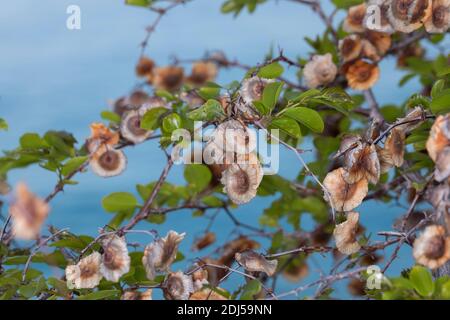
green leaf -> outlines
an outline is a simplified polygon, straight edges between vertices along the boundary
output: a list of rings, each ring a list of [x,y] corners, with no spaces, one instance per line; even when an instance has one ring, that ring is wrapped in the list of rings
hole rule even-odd
[[[407,74],[401,78],[399,82],[399,86],[402,87],[408,82],[413,79],[413,78],[417,76],[417,74],[415,73],[409,73],[411,74]]]
[[[80,157],[76,157],[69,160],[64,164],[61,170],[62,175],[65,176],[66,176],[79,168],[87,161],[88,157],[86,156],[82,156]]]
[[[284,132],[290,136],[295,138],[299,138],[301,135],[300,127],[296,121],[290,118],[286,117],[279,117],[281,118],[277,118],[273,119],[269,127],[270,128],[275,128],[279,129]]]
[[[168,133],[172,133],[173,131],[182,127],[182,121],[179,115],[175,113],[172,113],[164,118],[162,124],[162,128],[164,132]]]
[[[352,6],[358,5],[362,3],[363,3],[364,0],[332,0],[333,4],[337,7],[335,8],[343,9],[347,9],[351,7]]]
[[[205,100],[214,99],[220,94],[221,87],[218,85],[214,83],[210,83],[206,86],[202,87],[198,90],[198,95]]]
[[[141,121],[140,125],[142,129],[150,130],[154,130],[158,128],[158,124],[161,117],[164,114],[169,111],[166,108],[162,107],[156,107],[158,108],[153,108],[147,111],[144,115]]]
[[[165,214],[153,213],[149,215],[147,219],[150,222],[156,224],[161,224],[165,222],[166,220],[166,216]]]
[[[436,114],[441,113],[446,113],[450,111],[450,89],[445,89],[437,94],[433,99],[431,102],[430,109],[431,107],[432,112]]]
[[[259,281],[255,279],[250,281],[244,286],[243,291],[240,297],[240,300],[254,300],[256,295],[260,292],[262,287],[260,281]]]
[[[125,4],[129,5],[145,7],[149,7],[152,3],[153,0],[125,0]]]
[[[48,131],[44,136],[44,140],[59,153],[65,156],[73,156],[74,152],[73,145],[76,141],[71,134],[63,131]]]
[[[349,115],[348,110],[354,107],[355,103],[349,95],[342,88],[336,87],[331,88],[326,88],[321,90],[313,89],[305,91],[300,94],[295,98],[290,101],[291,107],[304,106],[304,107],[309,106],[313,104],[324,105],[333,108],[347,116]]]
[[[125,192],[115,192],[117,193],[112,193],[102,199],[102,205],[104,209],[108,212],[115,212],[133,210],[138,204],[137,200],[133,194]]]
[[[184,175],[185,179],[189,184],[189,189],[195,192],[200,191],[206,188],[209,184],[212,178],[211,171],[205,165],[199,164],[190,164],[185,166]]]
[[[37,149],[41,148],[46,147],[48,146],[42,138],[36,133],[27,133],[23,135],[22,135],[20,139],[20,144],[22,148],[27,149]]]
[[[77,237],[73,235],[69,235],[67,238],[61,239],[54,242],[49,246],[60,248],[65,248],[77,250],[81,250],[83,249],[90,243],[94,240],[92,237],[86,236],[81,236]]]
[[[101,114],[102,119],[109,121],[116,124],[120,123],[121,119],[120,115],[112,111],[106,110],[104,111],[102,111]]]
[[[42,277],[37,280],[38,281],[33,281],[28,284],[22,285],[19,289],[19,293],[26,298],[32,298],[32,297],[37,295],[43,290],[47,289],[46,282],[45,284],[45,279]]]
[[[433,98],[437,97],[438,94],[443,91],[443,90],[445,86],[445,80],[441,79],[437,81],[436,81],[431,90],[431,97]]]
[[[310,129],[314,132],[319,133],[323,132],[324,128],[324,123],[321,117],[318,112],[312,109],[304,107],[298,107],[294,108],[286,109],[284,115],[293,119],[304,125]]]
[[[166,99],[168,101],[172,101],[176,100],[176,97],[171,93],[165,90],[157,90],[155,93],[156,96]]]
[[[101,291],[98,291],[94,292],[84,295],[78,297],[77,300],[99,300],[108,298],[117,297],[120,293],[120,291],[118,290],[105,290]]]
[[[205,205],[213,207],[219,207],[223,206],[223,202],[220,198],[210,195],[212,196],[207,196],[202,198],[202,201]]]
[[[0,130],[2,130],[7,131],[8,129],[8,123],[2,118],[0,118]]]
[[[424,297],[428,297],[432,295],[434,291],[434,285],[432,277],[429,271],[425,267],[419,266],[414,266],[410,272],[409,278],[415,289],[420,295]]]
[[[417,106],[421,106],[425,108],[429,108],[430,106],[430,99],[427,97],[420,94],[413,94],[407,101],[405,105],[405,107],[406,109],[413,108]]]
[[[284,70],[283,66],[279,63],[278,62],[274,62],[261,68],[258,73],[257,75],[262,78],[271,79],[277,78],[281,76],[284,71]]]
[[[281,82],[272,82],[274,83],[269,83],[264,89],[263,94],[262,101],[264,105],[269,111],[273,110],[273,109],[278,101],[281,91],[283,87],[283,83]]]
[[[62,296],[66,296],[70,291],[68,290],[66,282],[54,277],[49,277],[47,280],[48,285],[54,288],[59,295]]]
[[[441,291],[441,293],[440,294],[442,299],[450,300],[450,281],[445,282],[447,283],[442,284]]]
[[[270,113],[270,110],[266,107],[264,103],[260,101],[254,101],[252,102],[254,106],[259,113],[263,115],[266,115]]]
[[[225,115],[223,108],[220,103],[216,100],[210,99],[204,104],[200,107],[188,113],[188,118],[195,121],[211,121],[220,119],[226,116]]]

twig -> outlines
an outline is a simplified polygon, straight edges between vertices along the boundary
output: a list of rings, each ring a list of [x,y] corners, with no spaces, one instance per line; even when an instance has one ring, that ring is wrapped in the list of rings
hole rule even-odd
[[[151,7],[150,10],[158,14],[156,18],[151,25],[147,26],[146,29],[146,34],[143,41],[142,41],[140,45],[141,47],[141,57],[143,56],[148,45],[151,36],[154,32],[164,16],[168,13],[167,12],[189,1],[190,0],[173,0],[173,2],[169,5],[164,8],[157,8]]]
[[[349,271],[347,271],[333,275],[326,276],[319,279],[306,285],[297,288],[284,293],[278,294],[277,299],[292,295],[298,296],[299,293],[317,285],[324,283],[330,284],[340,280],[348,278],[353,277],[362,272],[366,271],[367,267],[362,267]]]
[[[373,142],[373,144],[377,144],[379,142],[387,135],[396,127],[405,124],[412,123],[420,121],[424,121],[426,119],[433,119],[436,117],[433,115],[424,115],[424,116],[408,120],[400,121],[398,121],[392,124],[377,137]]]
[[[336,44],[337,44],[339,39],[336,31],[334,27],[333,26],[333,19],[336,13],[336,11],[332,11],[334,12],[328,17],[322,7],[320,3],[320,0],[289,0],[289,1],[309,6],[319,17],[325,24],[327,28],[330,32]]]
[[[11,220],[11,215],[9,214],[4,224],[1,235],[0,236],[0,244],[3,240],[4,236],[6,233],[7,226],[8,226]]]
[[[303,247],[278,253],[265,255],[265,258],[271,259],[276,258],[287,255],[292,255],[300,253],[322,252],[328,252],[333,250],[333,248],[331,247],[317,247],[311,246],[313,247]]]
[[[282,144],[289,149],[294,152],[302,164],[304,168],[313,178],[316,182],[322,189],[325,194],[326,195],[332,210],[332,216],[334,222],[335,220],[335,209],[332,198],[330,193],[327,189],[320,181],[317,177],[310,169],[304,160],[300,153],[298,149],[291,146],[283,141],[277,137],[268,132],[268,130],[259,122],[255,122],[255,125],[266,132],[266,134],[277,141]]]
[[[153,203],[162,186],[168,175],[168,174],[174,163],[170,156],[166,165],[161,174],[159,179],[155,185],[151,193],[148,198],[145,202],[144,205],[137,214],[132,218],[128,224],[119,230],[119,234],[131,229],[140,221],[147,218],[151,211],[149,210]]]
[[[224,206],[223,208],[225,212],[236,226],[241,227],[257,232],[257,233],[267,235],[265,231],[264,230],[247,224],[243,223],[236,218],[231,212],[227,206]]]
[[[26,274],[27,272],[32,259],[39,251],[39,250],[49,242],[54,239],[61,234],[69,230],[69,228],[64,228],[66,229],[62,229],[57,232],[53,234],[43,241],[37,244],[37,246],[33,249],[28,258],[24,267],[24,269],[22,275],[22,281],[24,282],[26,279]]]
[[[373,120],[379,124],[381,124],[385,121],[379,109],[379,106],[377,102],[373,93],[372,89],[369,89],[364,91],[364,96],[366,100],[368,103],[370,111],[370,116]]]
[[[428,33],[424,31],[421,31],[410,35],[390,48],[387,53],[388,54],[394,54],[398,52],[407,47],[413,43],[422,39],[425,38],[429,37]]]
[[[272,296],[273,299],[278,300],[276,295],[268,288],[257,278],[251,275],[233,268],[229,267],[225,265],[219,265],[211,263],[206,263],[200,259],[199,260],[203,263],[187,273],[188,275],[194,273],[194,272],[204,268],[209,267],[221,269],[225,270],[231,273],[235,273],[243,276],[252,280],[256,280],[256,281],[260,282],[261,286],[266,292],[267,293]]]
[[[59,192],[63,191],[65,185],[65,181],[70,179],[74,177],[77,173],[82,172],[88,165],[90,160],[86,160],[85,162],[66,176],[65,175],[64,179],[59,181],[52,192],[44,199],[47,203],[51,201]]]

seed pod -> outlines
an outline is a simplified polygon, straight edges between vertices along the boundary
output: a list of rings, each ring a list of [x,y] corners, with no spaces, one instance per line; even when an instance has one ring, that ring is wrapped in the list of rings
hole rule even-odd
[[[360,59],[353,62],[350,62],[344,65],[342,69],[345,76],[348,82],[348,84],[352,89],[359,90],[366,90],[370,88],[378,81],[379,75],[379,69],[377,65]]]
[[[192,279],[190,276],[186,275],[180,271],[174,273],[169,273],[163,285],[163,291],[164,297],[168,300],[188,300],[191,294],[194,292]]]
[[[205,62],[201,61],[196,63],[192,66],[191,76],[187,77],[187,82],[191,85],[195,87],[200,87],[204,85],[208,82],[213,81],[216,77],[218,72],[217,65],[212,62]]]
[[[147,277],[149,280],[153,280],[158,272],[168,271],[170,266],[175,260],[180,242],[184,239],[185,233],[179,234],[172,230],[167,233],[166,237],[158,239],[151,243],[145,248],[143,257],[142,262],[146,271]]]
[[[25,183],[18,183],[15,196],[9,208],[9,212],[12,220],[12,232],[15,238],[27,240],[36,239],[39,235],[43,224],[48,215],[50,208],[46,202],[30,192]]]
[[[335,229],[333,233],[335,238],[336,244],[337,249],[342,253],[347,255],[352,254],[358,251],[361,247],[357,241],[356,236],[358,228],[359,214],[356,212],[349,212],[347,215],[347,220],[340,224],[336,225]]]
[[[150,137],[153,132],[150,130],[142,129],[141,124],[142,116],[138,110],[132,110],[125,113],[121,121],[120,128],[121,133],[122,137],[134,144],[140,143],[146,140]]]
[[[124,292],[121,298],[121,300],[152,300],[152,289],[148,289],[142,292],[135,290],[129,290]]]
[[[368,192],[368,181],[364,178],[360,180],[353,184],[347,183],[344,179],[345,169],[339,168],[335,170],[328,173],[323,182],[324,185],[327,189],[330,194],[331,198],[329,200],[328,195],[324,195],[325,200],[332,201],[333,206],[339,211],[348,211],[352,210],[361,204],[362,200],[364,199]]]
[[[207,232],[205,235],[196,241],[195,242],[193,246],[193,249],[197,251],[197,250],[201,250],[207,247],[216,241],[216,237],[215,233],[211,232]]]
[[[147,57],[143,56],[139,59],[137,66],[136,64],[136,72],[137,76],[142,77],[151,77],[153,70],[155,66],[155,62],[151,59]]]
[[[431,13],[431,0],[391,0],[390,7],[388,13],[389,20],[394,29],[401,32],[408,33],[420,28],[425,20],[427,20]]]
[[[95,287],[99,284],[102,277],[100,270],[101,256],[99,252],[95,252],[82,259],[75,265],[70,265],[66,267],[65,273],[67,281],[67,285],[69,289],[90,289]]]
[[[268,260],[263,256],[251,250],[248,250],[241,253],[236,253],[235,256],[236,261],[248,271],[253,272],[264,272],[271,277],[275,272],[278,264],[278,260]]]
[[[343,27],[344,31],[348,32],[349,33],[357,33],[364,32],[365,28],[364,21],[366,14],[366,6],[363,2],[362,4],[350,7],[348,11],[346,19],[344,20]]]
[[[265,79],[254,76],[243,81],[239,93],[245,104],[249,104],[252,105],[253,101],[258,101],[262,99],[263,92],[265,88],[269,83],[273,82],[273,80]]]
[[[345,155],[344,160],[344,167],[346,171],[343,176],[347,183],[352,184],[362,179],[365,179],[374,184],[376,184],[380,177],[380,165],[375,145],[371,144],[364,143],[353,149],[348,151]]]
[[[360,56],[362,49],[362,44],[360,36],[356,34],[352,34],[339,41],[339,46],[340,54],[344,63],[358,58]]]
[[[303,76],[305,85],[309,88],[314,88],[331,83],[336,77],[337,73],[337,68],[332,59],[332,54],[328,53],[324,55],[314,55],[308,63],[304,67],[303,72]]]
[[[176,91],[182,86],[184,79],[184,71],[181,67],[173,66],[169,66],[165,67],[161,67],[155,68],[153,82],[153,84],[157,90],[166,90],[172,92]]]
[[[413,255],[417,262],[432,269],[438,268],[446,263],[450,258],[450,237],[445,235],[445,229],[441,226],[433,225],[427,227],[420,237],[414,241],[413,250]]]
[[[449,29],[450,25],[450,0],[433,0],[432,3],[431,13],[428,19],[426,19],[424,24],[427,32],[432,33],[445,33]]]
[[[103,239],[102,243],[103,251],[101,263],[100,270],[103,276],[108,280],[114,282],[118,282],[121,276],[129,272],[130,268],[130,258],[128,252],[127,245],[124,238],[113,235]]]
[[[127,164],[127,160],[123,152],[120,150],[109,148],[103,145],[93,154],[90,160],[90,166],[93,172],[98,175],[102,177],[111,177],[116,176],[122,173],[125,169]]]

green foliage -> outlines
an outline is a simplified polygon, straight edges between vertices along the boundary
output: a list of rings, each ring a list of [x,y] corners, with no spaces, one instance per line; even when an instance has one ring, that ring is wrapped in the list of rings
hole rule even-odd
[[[7,131],[8,129],[8,125],[6,121],[2,118],[0,118],[0,131]]]
[[[147,111],[144,115],[141,121],[141,128],[148,130],[153,130],[157,129],[160,124],[162,120],[163,115],[167,114],[168,110],[166,108],[160,107],[156,107],[158,108],[153,108]]]
[[[242,290],[241,297],[240,295],[240,300],[251,300],[255,299],[255,296],[260,292],[262,288],[261,286],[261,282],[257,280],[250,280],[244,287]]]
[[[236,16],[245,8],[247,8],[248,12],[250,13],[254,12],[257,6],[258,5],[263,3],[267,1],[265,0],[229,0],[225,2],[224,2],[221,8],[222,13],[232,13]]]
[[[107,196],[102,199],[102,205],[106,212],[123,212],[131,210],[134,210],[138,203],[136,197],[130,193],[126,192],[116,192]]]
[[[290,180],[278,175],[265,175],[257,190],[257,197],[265,197],[265,207],[252,212],[259,225],[245,224],[226,211],[235,227],[231,232],[242,235],[249,229],[253,233],[267,238],[271,248],[260,248],[270,254],[297,249],[301,246],[324,246],[324,251],[329,251],[335,223],[330,219],[330,206],[324,199],[324,192],[315,179],[323,181],[329,171],[341,165],[342,160],[333,158],[339,148],[343,135],[350,133],[364,136],[370,124],[372,114],[363,92],[349,94],[345,77],[341,74],[328,86],[308,90],[301,85],[303,67],[312,55],[331,53],[337,66],[343,66],[337,43],[347,34],[341,26],[334,31],[327,24],[324,33],[305,39],[312,52],[294,58],[295,63],[285,60],[271,48],[263,60],[254,67],[237,63],[216,61],[208,55],[201,59],[211,60],[221,67],[242,66],[244,79],[254,75],[269,80],[259,101],[253,101],[257,120],[247,118],[234,110],[239,108],[241,82],[236,80],[224,86],[210,81],[198,87],[186,82],[179,91],[148,90],[167,101],[167,106],[149,109],[141,119],[141,128],[159,135],[159,145],[168,155],[174,143],[170,137],[177,128],[193,133],[194,121],[203,121],[205,127],[211,128],[226,120],[236,119],[249,127],[263,126],[269,129],[279,129],[281,141],[301,156],[303,151],[309,170],[301,165]],[[141,286],[161,286],[167,274],[161,274],[152,280],[148,279],[142,261],[144,244],[129,243],[130,270],[115,283],[103,279],[95,289],[69,289],[64,277],[48,276],[37,268],[43,265],[56,268],[61,275],[65,268],[92,252],[103,252],[101,241],[96,237],[65,232],[55,236],[55,229],[50,226],[48,242],[44,246],[43,239],[29,246],[19,246],[13,241],[0,243],[0,299],[49,299],[108,300],[119,299],[125,290]],[[207,231],[212,227],[219,212],[236,207],[224,193],[220,177],[211,166],[203,164],[189,164],[184,166],[185,183],[173,184],[164,179],[138,184],[133,192],[114,192],[101,199],[101,205],[105,211],[112,214],[108,223],[103,228],[108,231],[125,230],[120,228],[135,217],[145,202],[151,208],[142,219],[145,230],[139,230],[144,234],[155,234],[171,211],[192,209],[192,219],[201,217],[210,219]],[[35,165],[55,174],[56,191],[62,191],[66,185],[78,183],[72,179],[75,173],[82,172],[90,160],[86,146],[81,144],[68,132],[51,130],[44,133],[25,132],[20,138],[16,149],[5,151],[0,160],[0,180],[2,191],[11,170]],[[403,117],[411,109],[419,106],[426,109],[428,119],[450,112],[450,68],[447,54],[408,57],[398,86],[403,87],[412,80],[420,82],[424,90],[410,96],[408,100],[378,106],[385,121],[383,129]],[[423,177],[431,177],[436,165],[427,152],[426,143],[429,138],[432,121],[425,121],[421,126],[406,134],[405,165],[382,175],[377,185],[370,185],[370,193],[377,200],[389,203],[399,200],[399,191],[408,189],[411,194],[425,195],[429,186],[436,186],[437,182],[424,181]],[[387,279],[380,290],[366,290],[367,297],[377,299],[450,299],[450,277],[434,278],[427,268],[415,266],[398,277]],[[210,287],[216,292],[231,299],[249,300],[262,297],[267,277],[253,273],[257,279],[246,278],[236,290],[228,292],[219,288]],[[288,253],[277,258],[281,276],[308,265],[309,251],[296,254]],[[237,15],[246,10],[251,13],[266,0],[225,0],[221,12]],[[126,0],[125,4],[151,9],[163,15],[165,1],[151,0]],[[121,115],[105,109],[100,115],[112,131],[120,132]],[[189,105],[181,99],[183,93],[194,93],[204,100],[200,107]],[[331,0],[337,10],[345,10],[360,3],[364,0]],[[231,251],[224,242],[210,251],[220,259],[213,261],[228,261],[221,254]],[[347,269],[360,264],[366,251],[349,255]],[[361,245],[372,244],[372,235],[360,228],[357,238]],[[445,35],[427,35],[427,45],[442,44]],[[391,188],[390,183],[400,177],[408,177],[412,173],[413,180],[408,179],[407,188],[402,183]],[[287,66],[299,69],[295,80],[290,79],[285,70]],[[225,111],[221,101],[225,94],[232,100],[232,107]],[[192,262],[191,257],[178,252],[174,263],[183,261]],[[332,298],[333,288],[329,287],[319,294],[322,299]],[[131,144],[122,135],[118,146],[121,150]],[[394,34],[391,39],[397,44],[407,36]],[[8,123],[0,117],[0,131],[8,130]],[[337,222],[345,221],[345,214],[338,213]],[[300,148],[312,143],[312,152]],[[385,140],[381,139],[377,147],[382,147]],[[310,221],[315,225],[310,231]],[[319,7],[309,4],[316,11]],[[276,139],[268,138],[274,144]],[[4,205],[2,196],[0,206]]]
[[[389,279],[388,283],[384,285],[381,291],[373,291],[371,296],[377,299],[388,300],[412,300],[429,299],[450,300],[450,277],[446,276],[441,277],[434,280],[430,272],[427,268],[420,266],[415,266],[410,270],[403,273],[401,277],[393,278]]]
[[[145,7],[149,7],[153,2],[153,0],[125,0],[125,3],[128,5],[138,6]]]
[[[110,122],[115,124],[119,124],[121,120],[121,119],[120,115],[114,112],[107,110],[103,111],[101,113],[102,120],[103,119]]]
[[[324,123],[321,117],[317,111],[304,107],[296,107],[290,108],[285,110],[284,115],[293,119],[304,125],[310,129],[314,132],[319,133],[323,131],[324,127]]]
[[[278,62],[274,62],[263,67],[259,70],[257,75],[262,78],[272,79],[280,77],[283,74],[284,70],[283,66]]]
[[[206,188],[212,179],[212,175],[210,170],[204,165],[198,164],[191,164],[185,166],[184,177],[188,183],[188,187],[191,192],[196,193],[201,191]]]
[[[213,121],[223,119],[225,115],[223,108],[217,100],[210,99],[204,104],[199,108],[188,113],[188,118],[195,121]]]

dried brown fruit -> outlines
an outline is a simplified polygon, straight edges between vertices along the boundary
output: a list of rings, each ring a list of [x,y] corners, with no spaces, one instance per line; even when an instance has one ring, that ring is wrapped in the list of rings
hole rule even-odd
[[[234,254],[236,261],[248,271],[253,272],[264,272],[271,277],[275,272],[278,264],[278,260],[268,260],[262,255],[251,250],[248,250],[243,252]]]
[[[413,255],[417,262],[430,268],[435,269],[445,264],[450,258],[450,237],[446,236],[444,227],[436,225],[432,225],[427,227],[420,237],[417,238],[414,242],[413,251]]]
[[[332,203],[336,210],[341,211],[349,211],[355,208],[360,205],[362,201],[368,192],[368,182],[364,178],[353,184],[347,183],[344,179],[345,169],[339,168],[335,170],[328,173],[323,182],[324,185],[327,189],[330,194]],[[327,201],[331,201],[326,194],[324,197]]]
[[[347,215],[347,220],[340,224],[336,225],[335,229],[333,233],[335,238],[336,244],[337,249],[342,253],[347,255],[352,254],[358,251],[361,247],[357,241],[356,236],[358,229],[359,214],[356,212],[349,212]]]

